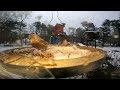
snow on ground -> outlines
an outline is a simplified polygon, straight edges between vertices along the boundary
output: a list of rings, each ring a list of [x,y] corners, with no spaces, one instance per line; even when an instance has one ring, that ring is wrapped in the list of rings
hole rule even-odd
[[[107,52],[108,56],[112,59],[111,64],[115,66],[120,67],[120,47],[98,47],[96,48],[102,49],[102,50]],[[87,79],[87,78],[86,74],[81,74],[81,75],[70,77],[64,79]]]
[[[99,46],[99,49],[101,49],[107,52],[108,56],[112,59],[111,64],[115,66],[116,66],[116,65],[120,67],[120,47],[106,47],[100,48]]]
[[[0,46],[0,52],[5,50],[17,48],[22,48],[19,46]],[[23,47],[28,47],[24,45]]]
[[[117,50],[115,51],[120,51],[120,47],[96,47],[105,51],[112,51]]]
[[[19,48],[17,46],[15,47],[0,47],[0,52],[6,50],[15,48]]]

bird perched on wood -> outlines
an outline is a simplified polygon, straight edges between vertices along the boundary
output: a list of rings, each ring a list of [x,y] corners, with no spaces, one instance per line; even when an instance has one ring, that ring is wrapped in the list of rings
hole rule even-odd
[[[27,37],[30,39],[31,43],[31,44],[34,48],[41,49],[47,49],[48,45],[48,43],[39,36],[35,34],[31,34]]]

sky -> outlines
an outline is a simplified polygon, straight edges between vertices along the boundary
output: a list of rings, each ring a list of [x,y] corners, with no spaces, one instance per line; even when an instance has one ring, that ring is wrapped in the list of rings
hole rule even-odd
[[[94,25],[97,25],[95,26],[100,27],[105,19],[111,19],[109,20],[117,19],[118,19],[118,18],[120,15],[120,11],[32,11],[30,19],[27,21],[30,23],[32,23],[38,19],[34,18],[37,16],[42,16],[41,20],[40,21],[47,24],[50,22],[50,24],[55,25],[56,23],[60,23],[60,19],[63,23],[66,23],[66,28],[71,27],[77,28],[82,27],[81,22],[85,21],[94,23]],[[53,15],[53,20],[52,17],[52,13]],[[59,17],[59,19],[57,18]],[[51,20],[52,18],[52,22]],[[58,17],[57,16],[58,14]]]

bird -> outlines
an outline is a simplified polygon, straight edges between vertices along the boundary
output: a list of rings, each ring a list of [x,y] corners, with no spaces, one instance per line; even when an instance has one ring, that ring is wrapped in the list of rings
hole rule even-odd
[[[28,39],[30,39],[32,47],[36,48],[37,49],[47,49],[48,45],[48,42],[47,42],[39,36],[36,34],[30,34],[28,37]]]
[[[39,49],[46,50],[47,49],[49,44],[47,43],[49,42],[47,42],[39,36],[36,34],[30,34],[28,37],[28,39],[30,39],[32,47],[37,48],[35,49]],[[51,66],[56,65],[55,61],[53,60],[51,54],[48,53],[46,56],[47,57],[49,57],[48,62],[49,64],[47,65],[53,65]],[[51,57],[51,58],[50,59],[50,57]]]
[[[68,44],[68,42],[65,38],[62,43],[62,46],[67,46]]]

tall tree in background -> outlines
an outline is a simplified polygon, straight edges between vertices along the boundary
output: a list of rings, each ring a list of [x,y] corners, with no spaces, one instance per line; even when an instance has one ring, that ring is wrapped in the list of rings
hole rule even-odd
[[[110,31],[111,33],[110,25],[111,27],[111,21],[107,19],[102,23],[102,27],[100,27],[100,31],[102,32],[102,35],[103,47],[105,43],[110,43],[111,41],[110,40],[111,36]]]
[[[41,32],[41,22],[39,21],[37,21],[33,23],[33,26],[37,27],[36,28],[35,32],[36,34],[40,34]]]
[[[106,19],[103,23],[101,29],[101,30],[103,33],[103,41],[106,42],[110,42],[114,44],[115,43],[118,43],[120,47],[120,18],[117,20],[110,20]],[[118,37],[117,38],[115,37],[117,34]],[[117,42],[115,42],[115,41],[116,41]]]
[[[18,26],[19,30],[19,37],[21,41],[21,47],[23,45],[22,40],[22,33],[23,29],[26,25],[25,24],[25,20],[30,16],[31,12],[32,11],[14,11],[13,14],[14,18],[19,22]]]
[[[34,25],[32,24],[34,23],[30,24],[29,23],[28,27],[30,31],[30,33],[35,33],[36,31],[36,29]]]
[[[112,34],[113,37],[118,41],[118,45],[120,46],[120,18],[117,20],[111,20],[111,26],[113,27],[114,31]],[[117,37],[116,38],[116,36],[117,36]],[[118,39],[119,40],[117,40],[117,39]]]
[[[7,20],[13,20],[13,12],[11,11],[0,11],[0,22],[5,22]]]
[[[76,31],[76,36],[78,37],[79,41],[77,41],[83,43],[85,41],[85,37],[84,36],[85,30],[81,28],[77,28]]]
[[[13,40],[13,36],[15,36],[13,35],[15,32],[12,32],[17,29],[17,25],[20,24],[17,22],[17,20],[14,19],[14,17],[13,17],[13,12],[12,11],[0,11],[0,41],[1,43],[4,43],[4,42],[9,42],[9,41]],[[16,34],[17,35],[17,34]],[[12,35],[13,35],[13,36]],[[15,40],[15,39],[14,39]]]
[[[34,18],[38,20],[36,21],[40,21],[42,17],[43,16],[39,15]]]
[[[53,34],[55,30],[54,31],[54,26],[49,24],[47,28],[48,35],[52,35]]]
[[[39,34],[43,35],[47,35],[47,26],[43,23],[41,24],[42,32]]]
[[[39,15],[35,17],[35,19],[38,20],[34,22],[33,25],[36,29],[35,32],[36,34],[40,34],[41,32],[41,28],[42,24],[41,26],[41,21],[40,21],[42,17],[43,16]]]
[[[35,17],[37,19],[33,24],[34,27],[36,27],[35,33],[41,35],[49,35],[53,33],[54,31],[54,26],[49,24],[47,26],[46,24],[41,22],[40,19],[41,21],[42,16],[38,15],[39,16]]]
[[[76,29],[73,27],[69,27],[69,34],[74,36],[76,33]]]

